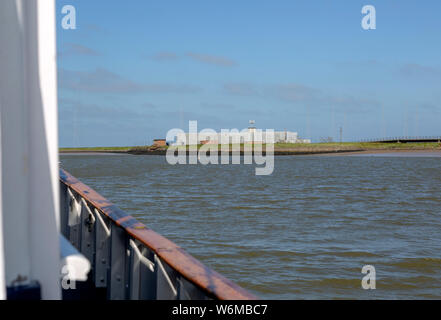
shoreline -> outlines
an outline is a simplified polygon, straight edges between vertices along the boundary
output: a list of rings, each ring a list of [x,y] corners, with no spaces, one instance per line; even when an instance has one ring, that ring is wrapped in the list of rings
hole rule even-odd
[[[371,150],[353,151],[348,152],[344,155],[354,155],[373,154],[381,154],[402,153],[437,153],[441,154],[441,148],[437,149],[373,149]],[[332,153],[328,155],[333,155],[338,156],[338,154],[332,154]]]
[[[401,153],[441,153],[441,148],[422,148],[395,149],[351,149],[319,150],[292,150],[274,149],[274,156],[309,155],[332,156],[374,154]],[[166,156],[166,150],[114,150],[60,150],[58,154],[63,154],[67,155],[72,154],[120,154],[143,155],[155,155]],[[241,151],[239,155],[243,156],[245,152]],[[187,157],[191,153],[186,150]],[[266,152],[262,152],[262,155],[266,155]],[[221,151],[218,151],[218,155],[220,155]],[[233,154],[230,150],[229,155]],[[206,155],[210,155],[209,151]]]
[[[102,154],[100,153],[107,154],[111,153],[116,154],[126,154],[129,152],[127,151],[109,150],[67,150],[59,150],[59,154],[97,154],[95,153]]]

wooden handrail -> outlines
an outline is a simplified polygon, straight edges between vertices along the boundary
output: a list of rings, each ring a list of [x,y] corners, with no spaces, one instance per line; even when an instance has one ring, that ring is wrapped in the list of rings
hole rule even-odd
[[[198,287],[209,296],[215,299],[226,300],[255,300],[257,297],[203,264],[171,241],[152,230],[148,228],[133,217],[129,215],[91,188],[83,183],[63,169],[60,169],[60,180],[66,185],[85,199],[88,203],[110,219],[114,223],[125,230],[127,234],[140,242],[155,253],[159,257],[183,277]]]

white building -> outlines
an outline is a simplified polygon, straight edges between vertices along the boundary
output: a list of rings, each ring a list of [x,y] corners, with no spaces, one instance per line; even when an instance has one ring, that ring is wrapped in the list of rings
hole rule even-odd
[[[266,135],[266,131],[257,129],[253,126],[255,121],[250,121],[250,126],[246,129],[241,131],[235,130],[228,130],[224,132],[216,132],[213,130],[203,130],[198,133],[178,133],[176,137],[175,145],[184,145],[207,144],[226,144],[245,143],[245,141],[253,141],[263,143],[267,142]],[[297,132],[285,131],[274,131],[274,143],[311,143],[311,139],[299,139]]]

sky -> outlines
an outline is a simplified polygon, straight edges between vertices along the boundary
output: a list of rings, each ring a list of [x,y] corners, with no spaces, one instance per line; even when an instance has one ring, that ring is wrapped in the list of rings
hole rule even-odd
[[[318,142],[330,136],[339,142],[341,127],[344,142],[380,137],[441,135],[441,0],[414,1],[408,0],[271,0],[154,1],[150,0],[57,0],[57,42],[59,129],[59,143],[61,147],[110,146],[127,146],[151,144],[154,138],[164,138],[170,129],[180,128],[188,132],[188,120],[198,120],[198,129],[245,129],[253,119],[257,128],[295,131],[302,137]],[[376,10],[376,30],[364,30],[361,25],[363,5],[373,5]],[[62,29],[63,5],[73,5],[76,10],[76,29]]]

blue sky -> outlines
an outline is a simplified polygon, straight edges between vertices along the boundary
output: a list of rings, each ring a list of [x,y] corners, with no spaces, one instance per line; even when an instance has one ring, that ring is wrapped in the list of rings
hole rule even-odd
[[[150,144],[152,139],[164,137],[169,129],[180,127],[188,131],[188,120],[197,120],[199,129],[246,128],[249,120],[254,119],[258,128],[296,131],[303,137],[319,141],[321,137],[339,138],[339,127],[343,127],[343,137],[346,141],[383,136],[422,135],[441,135],[441,1],[371,0],[233,1],[161,1],[139,0],[122,1],[86,0],[57,0],[57,39],[58,55],[60,147],[89,146],[117,146]],[[377,29],[366,31],[361,28],[362,7],[367,4],[376,6]],[[77,30],[65,30],[61,28],[62,8],[65,4],[75,5]]]

